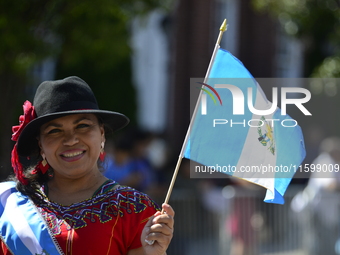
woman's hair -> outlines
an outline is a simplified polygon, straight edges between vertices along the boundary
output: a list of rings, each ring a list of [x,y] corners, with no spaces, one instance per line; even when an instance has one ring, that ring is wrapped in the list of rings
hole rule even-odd
[[[10,177],[11,180],[16,181],[17,185],[16,184],[18,191],[19,191],[23,194],[29,196],[35,203],[39,203],[42,202],[42,198],[36,190],[40,189],[43,184],[47,183],[47,181],[51,179],[53,175],[53,170],[52,168],[48,169],[46,173],[44,174],[40,171],[35,171],[36,164],[27,165],[23,164],[24,169],[24,174],[29,184],[25,185],[16,179],[16,177]]]
[[[29,167],[25,172],[25,176],[28,181],[28,182],[27,186],[18,181],[15,176],[11,176],[10,175],[9,180],[14,181],[16,181],[17,185],[17,190],[23,194],[29,196],[34,202],[39,204],[43,202],[43,198],[37,190],[38,190],[50,180],[53,178],[54,170],[50,167],[44,175],[41,171],[37,171],[39,172],[33,174],[32,172],[36,168],[32,167]],[[104,163],[99,160],[98,161],[98,167],[99,171],[104,172]]]

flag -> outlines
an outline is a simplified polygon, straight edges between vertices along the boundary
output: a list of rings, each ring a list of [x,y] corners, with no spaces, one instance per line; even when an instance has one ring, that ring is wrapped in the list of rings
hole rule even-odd
[[[282,115],[280,109],[268,101],[260,86],[249,72],[239,60],[226,50],[218,49],[208,77],[206,81],[207,87],[203,88],[202,95],[206,94],[210,88],[216,94],[208,93],[210,97],[219,96],[220,104],[216,104],[217,100],[211,100],[207,97],[201,100],[202,106],[198,107],[190,127],[189,139],[184,148],[184,157],[209,167],[212,171],[225,173],[248,181],[267,188],[265,202],[284,204],[283,196],[294,174],[305,157],[305,151],[303,135],[300,126],[288,115]],[[265,114],[254,113],[247,106],[247,95],[249,96],[249,88],[252,88],[251,100],[255,109],[260,110],[272,109],[271,113]],[[243,93],[244,99],[243,105],[235,98],[241,99]]]
[[[1,240],[5,243],[9,250],[21,255],[43,254],[58,255],[63,254],[52,233],[38,210],[31,200],[16,189],[16,183],[11,181],[0,183],[0,220]]]

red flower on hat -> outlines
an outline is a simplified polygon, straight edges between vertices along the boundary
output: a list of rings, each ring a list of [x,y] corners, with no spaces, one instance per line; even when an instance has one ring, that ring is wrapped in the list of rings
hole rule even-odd
[[[24,114],[25,115],[20,115],[19,120],[19,125],[15,126],[12,127],[12,132],[13,132],[12,136],[12,140],[15,141],[17,141],[22,131],[29,122],[36,118],[36,114],[34,110],[34,106],[32,106],[31,102],[27,101],[25,101],[23,106]]]
[[[13,134],[12,135],[12,139],[13,141],[17,141],[22,131],[29,122],[36,118],[36,114],[34,110],[34,106],[32,106],[31,102],[27,101],[25,101],[23,106],[24,114],[19,117],[19,125],[15,126],[12,127]],[[11,161],[15,174],[17,178],[22,184],[27,185],[28,183],[27,179],[24,177],[22,164],[20,162],[19,157],[17,151],[17,144],[15,144],[11,155]]]

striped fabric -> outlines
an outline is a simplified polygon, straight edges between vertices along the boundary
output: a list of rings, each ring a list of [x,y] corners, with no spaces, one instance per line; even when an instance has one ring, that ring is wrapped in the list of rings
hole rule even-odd
[[[56,246],[43,219],[30,199],[16,190],[15,186],[15,182],[5,182],[0,184],[0,197],[1,201],[0,208],[0,224],[1,238],[6,244],[13,254],[24,255],[36,255],[40,254],[49,255],[58,255],[63,254],[60,248]]]

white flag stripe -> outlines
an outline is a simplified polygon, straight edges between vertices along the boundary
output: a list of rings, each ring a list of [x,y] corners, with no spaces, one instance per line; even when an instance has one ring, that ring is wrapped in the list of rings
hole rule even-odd
[[[276,153],[272,154],[268,148],[270,146],[263,146],[258,139],[260,135],[258,133],[258,127],[250,127],[244,145],[243,149],[238,162],[237,168],[237,172],[232,175],[248,180],[246,181],[254,182],[270,190],[274,194],[274,183],[275,172],[263,172],[263,167],[270,166],[268,165],[275,167],[276,163]],[[256,92],[252,91],[256,94],[254,109],[263,110],[271,108],[272,103],[267,100],[263,91],[257,83],[257,88]],[[246,166],[252,168],[252,166],[254,171],[244,172],[240,172],[241,168]],[[255,120],[260,120],[262,116],[260,116],[253,114],[252,119]],[[267,119],[273,119],[273,114],[264,117]],[[255,121],[251,123],[252,126],[261,125]],[[266,123],[264,123],[262,128],[266,128]],[[274,133],[274,127],[272,127],[273,131]],[[256,172],[257,169],[260,172]],[[270,126],[272,124],[269,122]]]
[[[28,224],[23,214],[24,214],[17,205],[15,195],[13,192],[9,197],[8,197],[6,206],[2,205],[5,207],[4,214],[12,224],[13,227],[15,231],[20,238],[20,239],[23,243],[29,250],[32,254],[42,254],[43,250],[38,241],[30,226]]]

